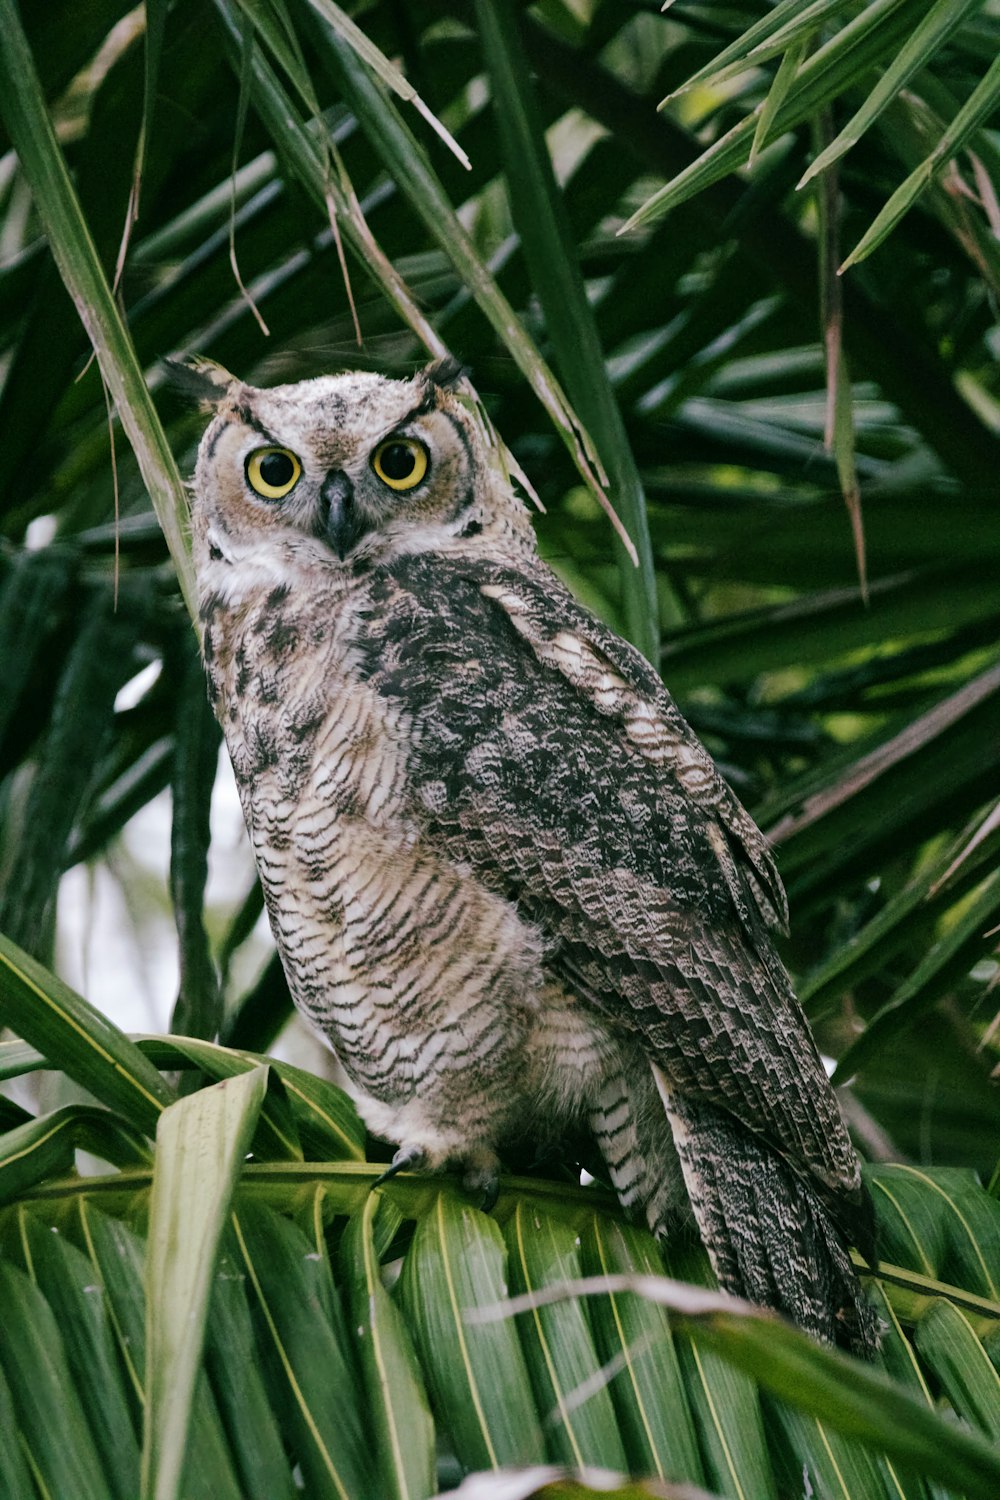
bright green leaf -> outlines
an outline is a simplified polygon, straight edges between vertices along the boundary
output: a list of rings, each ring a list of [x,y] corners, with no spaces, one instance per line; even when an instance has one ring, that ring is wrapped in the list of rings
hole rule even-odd
[[[473,1470],[541,1462],[545,1456],[545,1444],[519,1339],[512,1320],[482,1322],[474,1316],[477,1309],[493,1307],[507,1295],[507,1256],[500,1230],[493,1220],[443,1189],[419,1220],[405,1260],[400,1286],[401,1304],[411,1326],[437,1417],[465,1470]]]
[[[379,1491],[390,1500],[420,1500],[434,1493],[434,1426],[411,1339],[398,1309],[383,1286],[373,1234],[373,1220],[380,1207],[392,1217],[393,1209],[374,1192],[347,1228],[341,1250],[351,1318],[356,1327],[356,1348],[362,1372],[380,1479]]]
[[[159,1074],[128,1038],[94,1007],[45,968],[0,935],[0,1018],[26,1041],[111,1108],[116,1109],[152,1136],[158,1117],[174,1096]]]
[[[219,1240],[267,1086],[267,1070],[262,1068],[200,1091],[172,1105],[160,1118],[151,1199],[147,1264],[146,1415],[143,1446],[142,1495],[150,1500],[171,1500],[180,1493],[196,1381],[205,1335],[205,1322]]]

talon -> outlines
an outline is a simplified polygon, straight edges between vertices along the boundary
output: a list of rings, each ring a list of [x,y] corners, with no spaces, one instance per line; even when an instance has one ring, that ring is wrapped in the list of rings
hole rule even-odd
[[[480,1194],[480,1209],[488,1214],[495,1207],[500,1191],[500,1178],[499,1163],[495,1159],[468,1166],[462,1175],[462,1185],[467,1192]]]
[[[402,1172],[410,1170],[418,1171],[426,1165],[426,1151],[421,1147],[416,1145],[400,1146],[396,1152],[389,1166],[375,1180],[371,1186],[376,1187],[384,1184]]]

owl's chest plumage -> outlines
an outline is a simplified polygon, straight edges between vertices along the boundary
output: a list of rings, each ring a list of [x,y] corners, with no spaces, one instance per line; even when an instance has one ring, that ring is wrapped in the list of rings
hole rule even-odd
[[[205,605],[205,654],[213,698],[225,732],[273,928],[296,1004],[328,1034],[359,1088],[396,1111],[433,1094],[436,1116],[442,1113],[442,1092],[454,1095],[446,1110],[459,1117],[505,1091],[512,1101],[524,1083],[524,1047],[534,1029],[544,982],[539,934],[504,893],[487,887],[435,837],[420,744],[432,740],[447,762],[447,725],[430,726],[436,710],[426,680],[444,671],[454,692],[474,692],[478,665],[444,623],[448,662],[423,660],[412,697],[385,684],[407,665],[419,621],[404,593],[387,581],[336,575],[330,582],[263,588],[234,605],[221,594]],[[381,1122],[386,1134],[399,1127],[396,1117]]]

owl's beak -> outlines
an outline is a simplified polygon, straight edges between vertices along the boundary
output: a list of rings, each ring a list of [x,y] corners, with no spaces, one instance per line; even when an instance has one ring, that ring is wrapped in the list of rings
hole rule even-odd
[[[342,562],[360,536],[363,529],[355,507],[353,486],[348,476],[342,471],[334,471],[328,474],[320,490],[320,508],[317,520],[317,531],[332,547]]]

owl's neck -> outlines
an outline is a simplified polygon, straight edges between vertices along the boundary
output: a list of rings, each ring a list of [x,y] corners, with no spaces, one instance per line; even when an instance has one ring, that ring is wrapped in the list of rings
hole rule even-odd
[[[236,609],[277,588],[292,591],[315,582],[318,570],[333,585],[340,577],[346,582],[348,570],[342,567],[322,543],[305,535],[294,534],[276,541],[272,536],[257,536],[249,539],[235,538],[210,528],[195,543],[195,561],[201,602],[208,600],[229,609]]]
[[[392,566],[400,558],[430,554],[448,558],[506,558],[516,564],[536,557],[536,545],[532,527],[509,525],[507,518],[473,514],[459,530],[451,523],[408,524],[388,527],[363,538],[345,560],[340,561],[321,539],[292,531],[278,536],[272,533],[237,539],[210,526],[196,541],[196,569],[202,600],[207,598],[235,610],[276,588],[314,588],[318,580],[332,590],[349,589],[361,574]]]

